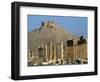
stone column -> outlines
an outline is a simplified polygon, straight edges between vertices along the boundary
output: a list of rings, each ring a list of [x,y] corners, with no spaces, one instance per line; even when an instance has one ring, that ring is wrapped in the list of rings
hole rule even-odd
[[[84,48],[83,46],[84,50],[84,57],[83,57],[85,60],[86,56],[86,44],[83,44]]]
[[[53,52],[54,56],[54,60],[53,58],[54,61],[54,65],[56,62],[56,45],[54,45]]]
[[[45,57],[47,61],[48,59],[47,48],[47,44],[45,47],[45,53],[46,57]]]
[[[64,58],[63,49],[63,42],[61,42],[61,57],[62,63],[64,59],[62,58]]]
[[[50,47],[50,51],[49,49],[50,53],[50,60],[52,63],[52,43],[50,41],[50,46],[49,44]]]
[[[74,39],[74,46],[73,44],[74,50],[74,57],[73,57],[75,61],[77,58],[77,43]]]
[[[77,47],[78,47],[76,43],[76,54],[75,59],[77,59],[77,54],[78,56],[77,51]]]
[[[66,43],[65,52],[65,56],[66,58],[64,59],[68,59],[67,48],[67,41]]]
[[[30,59],[31,53],[29,49],[28,52],[28,59]]]
[[[74,50],[73,57],[74,61],[76,58],[76,44],[74,39],[73,41],[73,46]]]
[[[31,59],[33,55],[33,51],[31,50],[30,50],[30,55]]]

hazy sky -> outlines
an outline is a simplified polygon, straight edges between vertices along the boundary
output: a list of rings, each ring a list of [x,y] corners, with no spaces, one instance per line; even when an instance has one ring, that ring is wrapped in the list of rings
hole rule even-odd
[[[87,38],[87,34],[88,30],[87,31],[88,27],[88,18],[86,17],[81,17],[67,16],[53,16],[39,15],[28,15],[28,30],[29,32],[33,30],[34,29],[39,28],[41,24],[41,21],[48,21],[55,20],[58,25],[63,27],[65,30],[70,32],[78,36],[79,36],[83,35],[86,39]]]

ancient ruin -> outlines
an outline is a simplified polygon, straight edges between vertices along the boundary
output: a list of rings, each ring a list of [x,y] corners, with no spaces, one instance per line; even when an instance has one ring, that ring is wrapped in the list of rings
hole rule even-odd
[[[56,21],[48,21],[46,22],[41,22],[41,25],[39,29],[35,31],[30,32],[28,36],[29,36],[29,38],[28,45],[29,43],[28,50],[28,66],[38,66],[43,65],[41,66],[48,65],[62,65],[67,64],[65,65],[70,64],[85,64],[89,63],[86,61],[88,61],[87,54],[87,42],[85,38],[83,38],[83,36],[78,37],[68,32],[65,32],[64,29],[60,28],[55,22]]]

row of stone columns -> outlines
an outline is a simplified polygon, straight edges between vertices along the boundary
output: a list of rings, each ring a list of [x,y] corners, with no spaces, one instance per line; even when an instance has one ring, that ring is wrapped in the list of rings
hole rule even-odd
[[[49,46],[49,50],[50,54],[49,52],[50,57],[50,61],[53,61],[55,63],[57,59],[57,52],[56,48],[57,50],[57,45],[52,45],[52,44],[51,42]],[[65,59],[64,58],[64,56],[63,51],[64,53],[63,46],[63,42],[61,42],[60,45],[60,50],[61,50],[59,54],[61,55],[61,60]]]
[[[59,53],[60,54],[60,58],[62,61],[63,63],[64,61],[65,58],[64,58],[66,54],[66,58],[67,56],[68,58],[68,55],[71,55],[66,53],[70,52],[68,51],[69,46],[68,48],[67,44],[66,42],[66,47],[64,50],[64,45],[62,41],[59,45],[60,45],[60,53],[57,52],[57,44],[55,44],[53,45],[51,41],[49,44],[50,45],[45,45],[45,47],[42,43],[41,46],[41,48],[43,48],[42,54],[41,52],[38,53],[41,54],[48,60],[49,60],[54,63],[55,63],[58,58]],[[87,58],[87,56],[86,53],[87,55],[86,48],[85,46],[87,45],[83,44],[81,45],[83,46],[77,45],[77,42],[73,41],[73,47],[72,45],[73,50],[71,52],[73,52],[73,56],[72,59],[75,60],[81,58],[79,59],[83,58]],[[30,57],[33,56],[33,51],[31,50],[29,50],[29,55]],[[69,56],[69,58],[70,59],[71,56]],[[59,52],[59,49],[58,50]],[[49,53],[48,54],[48,52],[49,52]]]

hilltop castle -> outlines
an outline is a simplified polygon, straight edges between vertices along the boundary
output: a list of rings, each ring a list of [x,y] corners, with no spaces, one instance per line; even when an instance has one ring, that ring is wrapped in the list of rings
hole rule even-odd
[[[41,26],[40,29],[47,28],[55,28],[56,26],[56,24],[54,20],[50,21],[44,22],[41,22]]]

